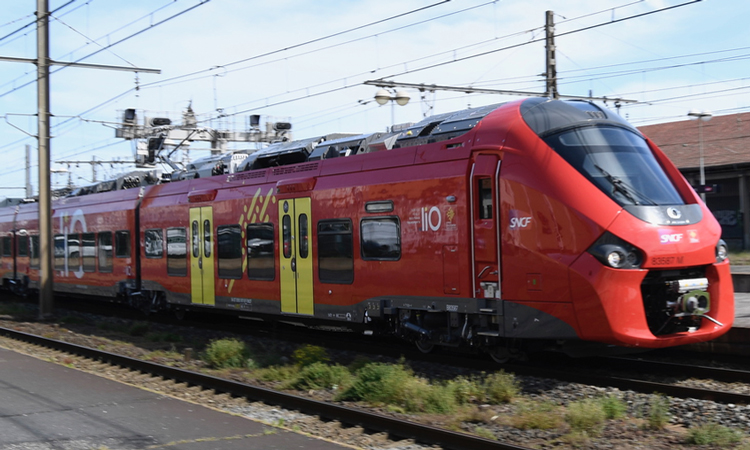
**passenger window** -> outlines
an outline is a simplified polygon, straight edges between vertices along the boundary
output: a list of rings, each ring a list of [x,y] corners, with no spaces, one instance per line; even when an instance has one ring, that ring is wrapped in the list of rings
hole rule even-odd
[[[203,225],[204,237],[204,257],[210,257],[212,252],[211,249],[211,224],[209,220],[205,220]]]
[[[283,252],[284,258],[291,258],[292,254],[292,244],[291,223],[291,219],[289,215],[284,215],[282,220],[283,246]]]
[[[308,220],[306,214],[301,214],[299,217],[298,235],[300,252],[299,257],[303,259],[308,258]]]
[[[479,181],[478,193],[479,201],[479,219],[493,219],[492,187],[491,178],[482,178],[477,181]]]
[[[275,253],[274,249],[275,237],[274,227],[272,223],[257,223],[247,225],[246,235],[247,239],[247,268],[248,278],[252,280],[274,280],[275,276]]]
[[[98,235],[98,268],[100,273],[110,273],[113,269],[113,263],[112,259],[113,255],[112,240],[112,232],[100,232]]]
[[[24,257],[28,256],[29,244],[29,237],[27,236],[18,236],[18,256],[20,257]]]
[[[219,226],[217,229],[217,238],[218,246],[217,250],[218,262],[218,277],[226,279],[242,279],[242,230],[240,225],[229,225],[227,226]]]
[[[72,234],[68,234],[67,237],[68,265],[68,269],[75,271],[80,269],[81,265],[81,257],[80,234],[76,233]]]
[[[187,276],[187,230],[184,228],[167,228],[167,273],[171,276]]]
[[[2,238],[2,256],[12,256],[12,251],[11,253],[12,248],[11,243],[12,243],[10,235]]]
[[[130,232],[126,230],[115,231],[115,256],[118,258],[127,258],[131,256],[131,249]]]
[[[40,240],[39,236],[30,236],[31,250],[31,255],[30,264],[32,268],[38,269],[40,265]]]
[[[83,268],[84,272],[96,272],[96,250],[95,233],[83,233],[82,236],[82,249]]]
[[[65,235],[59,234],[54,236],[54,266],[55,270],[65,270]]]
[[[363,219],[360,226],[361,248],[361,255],[364,260],[399,260],[401,255],[400,230],[400,225],[398,217],[383,217],[381,218],[371,218]]]
[[[318,257],[319,277],[321,282],[328,283],[348,284],[353,282],[354,275],[353,270],[353,249],[352,226],[351,219],[327,220],[318,222]]]
[[[193,257],[198,258],[200,255],[200,242],[199,229],[199,225],[198,221],[193,221],[191,226],[192,234],[192,249]]]
[[[148,258],[163,258],[163,233],[161,229],[149,229],[145,231],[144,241],[145,251],[145,256]]]

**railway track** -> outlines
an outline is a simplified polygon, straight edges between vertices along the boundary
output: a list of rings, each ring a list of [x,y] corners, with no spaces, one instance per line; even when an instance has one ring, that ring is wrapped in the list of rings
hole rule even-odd
[[[623,357],[572,359],[556,354],[533,359],[530,363],[513,363],[500,366],[482,355],[468,355],[448,350],[425,354],[400,340],[393,339],[392,345],[378,345],[377,354],[397,359],[404,356],[410,361],[444,364],[446,359],[450,359],[450,365],[481,371],[492,371],[500,369],[524,376],[554,379],[567,382],[617,388],[647,394],[656,392],[678,398],[690,398],[735,404],[750,404],[750,394],[680,385],[670,382],[662,382],[645,379],[649,377],[698,378],[728,383],[750,383],[750,371],[661,361],[650,359]],[[217,316],[223,320],[211,321],[182,321],[183,325],[200,327],[218,331],[229,331],[234,333],[267,336],[273,333],[275,338],[293,342],[305,342],[345,351],[368,352],[372,348],[373,338],[347,332],[347,339],[340,339],[340,333],[325,331],[312,331],[291,326],[280,331],[267,324],[261,327],[254,321],[252,327],[247,327],[247,321],[229,320],[223,316]],[[91,302],[78,303],[73,301],[74,309],[91,311]],[[176,323],[168,316],[161,315],[150,318],[165,323]],[[575,367],[568,369],[571,361],[575,361]],[[101,312],[95,307],[95,314]]]
[[[409,439],[430,445],[438,445],[446,449],[467,450],[531,450],[525,447],[493,441],[479,437],[429,426],[330,403],[313,400],[264,388],[140,360],[73,344],[0,327],[0,335],[36,345],[45,347],[155,376],[161,377],[194,386],[266,403],[291,410],[296,410],[306,414],[319,416],[325,420],[333,420],[377,432],[385,432],[392,436]]]

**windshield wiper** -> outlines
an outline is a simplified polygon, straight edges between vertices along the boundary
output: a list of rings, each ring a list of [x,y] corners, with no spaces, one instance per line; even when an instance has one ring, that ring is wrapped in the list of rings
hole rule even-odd
[[[635,195],[639,196],[643,200],[652,205],[656,205],[655,202],[646,196],[640,193],[636,190],[617,177],[612,175],[604,169],[595,163],[594,165],[613,186],[612,194],[619,192],[637,206],[641,203],[636,199]]]

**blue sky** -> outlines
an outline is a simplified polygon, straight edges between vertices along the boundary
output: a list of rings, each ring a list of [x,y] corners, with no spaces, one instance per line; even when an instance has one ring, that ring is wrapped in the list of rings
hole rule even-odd
[[[639,103],[621,105],[620,113],[636,125],[685,120],[688,110],[710,111],[717,115],[750,111],[750,33],[747,26],[750,4],[747,0],[503,0],[360,0],[278,1],[218,0],[50,0],[51,20],[50,54],[53,60],[161,69],[161,75],[76,68],[54,69],[51,78],[52,141],[51,148],[53,167],[70,169],[69,174],[52,174],[52,185],[87,184],[92,177],[91,165],[69,166],[54,164],[54,160],[133,160],[132,142],[115,138],[114,128],[122,110],[132,108],[175,117],[190,103],[205,125],[239,130],[245,128],[249,114],[292,121],[295,139],[335,132],[369,132],[385,130],[391,123],[418,122],[423,116],[511,100],[519,97],[444,92],[426,93],[407,89],[412,100],[405,106],[379,106],[372,100],[377,88],[361,83],[378,78],[399,82],[543,92],[545,64],[543,29],[546,10],[555,11],[559,88],[560,94],[633,99]],[[24,187],[25,144],[33,146],[32,185],[37,189],[35,65],[0,61],[0,152],[0,187]],[[35,58],[37,34],[33,25],[35,0],[2,0],[4,14],[0,20],[0,56]],[[128,169],[127,165],[98,166],[99,180]],[[24,190],[1,189],[0,196],[21,197]],[[200,145],[191,146],[192,159],[207,155]]]

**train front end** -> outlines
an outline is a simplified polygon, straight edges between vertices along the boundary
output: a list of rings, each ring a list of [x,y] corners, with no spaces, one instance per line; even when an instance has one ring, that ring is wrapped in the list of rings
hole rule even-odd
[[[504,237],[504,259],[526,258],[538,267],[549,267],[551,277],[567,277],[567,283],[558,282],[559,289],[543,302],[570,302],[573,312],[564,318],[581,340],[626,347],[657,348],[702,342],[716,338],[731,329],[734,317],[734,296],[726,245],[721,239],[720,225],[686,180],[656,145],[613,112],[584,101],[551,101],[547,99],[528,99],[518,104],[522,125],[513,128],[508,136],[509,165],[503,171],[507,188],[500,194],[508,197],[505,213],[511,216],[524,206],[539,226],[525,236],[516,230],[508,231]],[[526,204],[519,207],[516,191],[524,191]],[[512,149],[526,148],[525,154]]]

